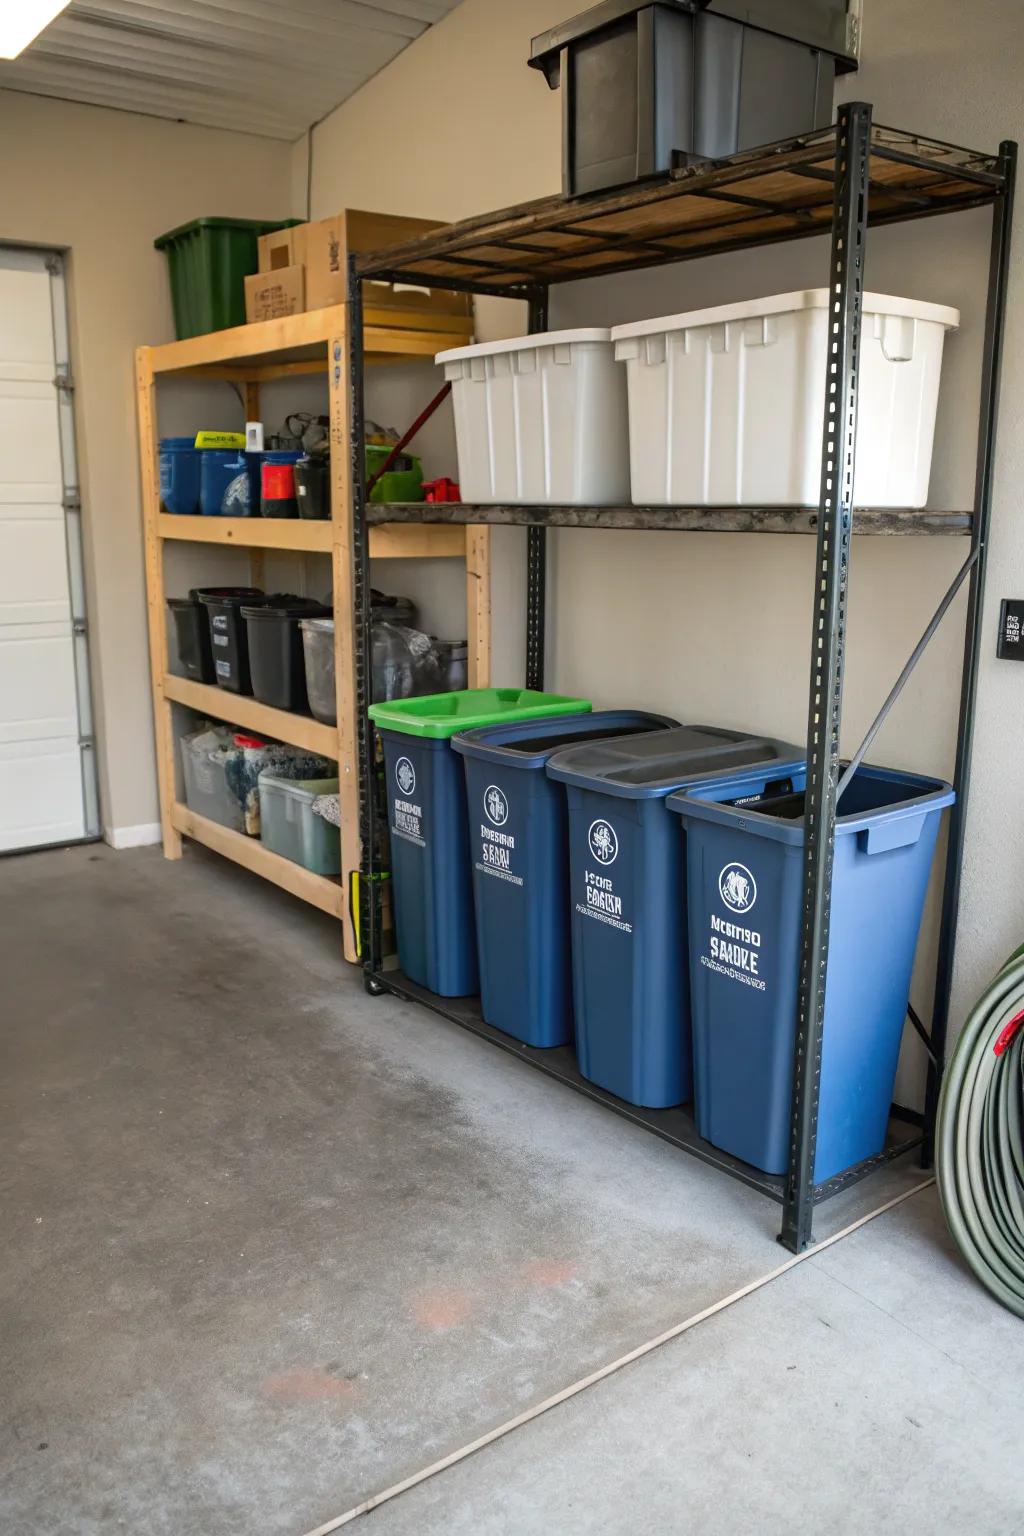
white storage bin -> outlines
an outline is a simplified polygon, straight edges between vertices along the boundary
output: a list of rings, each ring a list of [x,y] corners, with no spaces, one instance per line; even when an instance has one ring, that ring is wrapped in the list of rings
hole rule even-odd
[[[619,505],[627,501],[630,476],[625,372],[616,366],[609,329],[590,328],[538,334],[444,351],[435,358],[452,384],[461,495],[467,503]]]
[[[637,504],[721,505],[818,505],[828,324],[829,291],[820,289],[785,294],[617,327],[612,332],[617,360],[627,363],[632,499]],[[870,293],[864,295],[854,501],[863,507],[922,507],[926,504],[945,330],[959,326],[959,311],[945,306]]]

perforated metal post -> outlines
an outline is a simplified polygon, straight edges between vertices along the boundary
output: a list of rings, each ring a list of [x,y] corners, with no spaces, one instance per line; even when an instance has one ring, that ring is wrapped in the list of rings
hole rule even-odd
[[[954,786],[958,795],[951,812],[936,973],[931,1041],[934,1057],[929,1063],[926,1091],[923,1166],[931,1167],[939,1093],[944,1065],[960,899],[963,853],[970,782],[978,676],[983,640],[982,619],[995,458],[997,418],[1018,148],[1014,141],[1004,141],[999,145],[1005,185],[993,209],[977,452],[972,550],[977,556],[971,577],[965,635]]]
[[[780,1241],[793,1252],[801,1252],[811,1240],[814,1171],[831,901],[851,531],[861,323],[866,246],[871,116],[870,105],[854,102],[839,108],[834,170],[835,190],[831,247],[829,325],[808,717],[803,920],[793,1076],[790,1156]]]
[[[349,440],[352,517],[356,716],[356,755],[359,780],[359,824],[362,849],[358,893],[358,923],[363,964],[368,977],[379,970],[381,962],[377,812],[375,800],[375,733],[366,713],[372,700],[372,628],[369,566],[369,530],[366,517],[364,429],[364,381],[362,281],[354,273],[354,258],[350,258],[348,284],[348,360],[350,399]]]
[[[529,527],[527,534],[526,650],[526,687],[533,689],[543,689],[545,672],[547,545],[547,529],[542,527]],[[548,323],[548,296],[545,288],[529,299],[528,331],[533,334],[545,331]]]

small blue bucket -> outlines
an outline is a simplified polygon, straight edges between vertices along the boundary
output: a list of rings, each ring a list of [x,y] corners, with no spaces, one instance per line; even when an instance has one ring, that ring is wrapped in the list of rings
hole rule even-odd
[[[195,449],[193,437],[178,436],[162,438],[159,443],[159,473],[160,499],[165,511],[179,515],[192,515],[198,511],[200,498],[200,452]]]

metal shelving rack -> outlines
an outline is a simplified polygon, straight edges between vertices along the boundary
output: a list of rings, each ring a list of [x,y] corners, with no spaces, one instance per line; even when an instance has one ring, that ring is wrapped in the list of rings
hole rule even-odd
[[[418,1001],[781,1203],[781,1243],[796,1253],[811,1243],[813,1208],[893,1158],[918,1148],[929,1165],[947,1027],[971,761],[1010,234],[1017,145],[1006,140],[995,155],[975,152],[873,124],[869,104],[842,106],[833,128],[708,165],[689,167],[616,191],[570,199],[553,197],[461,223],[351,263],[349,307],[353,339],[360,333],[363,279],[398,280],[526,299],[531,332],[546,329],[548,286],[829,232],[834,324],[824,403],[822,478],[818,508],[620,508],[367,505],[358,453],[353,460],[354,588],[358,613],[356,666],[363,849],[363,956],[367,989]],[[790,1167],[784,1178],[764,1175],[698,1138],[689,1110],[645,1111],[623,1103],[581,1078],[570,1049],[535,1051],[484,1023],[475,1000],[443,1000],[382,965],[378,812],[374,741],[368,720],[370,643],[368,559],[371,528],[382,521],[528,525],[526,684],[537,689],[544,683],[546,536],[548,526],[817,534],[817,558],[807,730],[808,802],[800,981],[794,1064]],[[822,1184],[813,1182],[837,796],[850,541],[853,531],[866,535],[956,535],[971,540],[966,559],[878,716],[883,721],[961,584],[969,584],[955,774],[957,801],[950,824],[933,1013],[930,1029],[910,1010],[929,1056],[925,1114],[893,1106],[892,1134],[884,1153]],[[852,496],[865,258],[868,228],[987,205],[993,209],[974,505],[968,513],[854,510]],[[362,439],[362,364],[359,344],[351,346],[351,441]]]

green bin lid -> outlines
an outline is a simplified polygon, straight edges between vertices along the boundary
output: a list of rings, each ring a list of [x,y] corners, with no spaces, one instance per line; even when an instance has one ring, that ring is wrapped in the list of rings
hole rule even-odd
[[[590,712],[592,705],[590,701],[527,689],[505,688],[487,688],[438,694],[373,704],[368,711],[370,718],[382,729],[422,738],[447,739],[461,731],[514,719],[524,719]]]
[[[301,221],[293,218],[281,220],[264,220],[240,219],[218,216],[198,218],[157,237],[154,241],[155,248],[160,249],[175,240],[203,229],[220,229],[225,228],[255,232],[257,236],[296,226]]]

